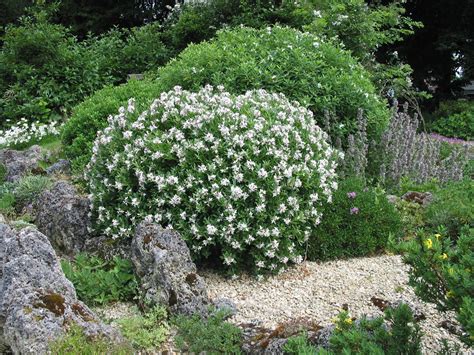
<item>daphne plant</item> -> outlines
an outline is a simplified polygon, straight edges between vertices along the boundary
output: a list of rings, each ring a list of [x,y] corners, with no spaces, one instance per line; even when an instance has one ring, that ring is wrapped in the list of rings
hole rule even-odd
[[[98,231],[113,239],[131,237],[135,224],[144,219],[180,231],[197,260],[217,256],[232,274],[243,267],[258,273],[277,272],[290,262],[301,262],[304,248],[313,228],[320,223],[322,216],[320,207],[323,202],[331,201],[333,192],[337,187],[335,168],[341,154],[329,145],[327,134],[316,125],[312,112],[295,102],[290,102],[283,94],[271,94],[263,90],[249,91],[242,95],[236,96],[224,91],[223,87],[206,86],[194,94],[177,87],[157,98],[146,112],[136,113],[132,98],[127,108],[122,107],[117,115],[109,117],[109,126],[99,133],[93,148],[93,155],[86,171],[86,176],[91,192],[93,218]]]

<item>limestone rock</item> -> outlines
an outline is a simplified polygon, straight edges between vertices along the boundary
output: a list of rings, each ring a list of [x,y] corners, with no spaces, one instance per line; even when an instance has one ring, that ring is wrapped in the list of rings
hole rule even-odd
[[[88,198],[79,194],[74,186],[66,181],[57,181],[52,188],[42,193],[35,204],[35,223],[40,231],[48,237],[55,247],[67,254],[71,254],[79,252],[84,249],[85,242],[89,235],[89,230],[91,226],[91,220],[89,216],[90,206],[90,202]]]
[[[61,173],[68,175],[71,173],[71,164],[69,160],[61,159],[46,169],[46,174],[51,175]]]
[[[55,253],[49,242],[48,238],[33,228],[26,228],[17,233],[9,233],[0,235],[4,251],[2,286],[0,290],[0,328],[3,327],[4,342],[10,347],[12,352],[16,354],[44,354],[48,352],[49,343],[64,335],[69,327],[74,324],[82,328],[86,336],[95,337],[102,337],[114,342],[122,342],[123,340],[118,332],[109,326],[102,323],[88,307],[77,299],[73,285],[67,280],[62,271]]]
[[[41,147],[35,145],[24,151],[19,151],[10,149],[6,149],[0,150],[0,164],[2,164],[6,167],[7,173],[6,178],[5,176],[6,181],[12,182],[20,180],[20,178],[32,172],[40,170],[39,163],[42,157]]]
[[[190,315],[195,314],[206,315],[209,301],[205,283],[197,273],[195,264],[191,261],[190,252],[185,242],[177,232],[163,229],[157,224],[142,222],[137,228],[132,243],[132,260],[141,283],[140,289],[144,302],[151,305],[159,304],[166,305],[171,312]]]

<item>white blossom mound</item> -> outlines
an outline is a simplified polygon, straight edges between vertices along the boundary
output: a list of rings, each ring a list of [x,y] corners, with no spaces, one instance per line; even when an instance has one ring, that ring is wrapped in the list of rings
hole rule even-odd
[[[157,98],[146,112],[136,113],[133,98],[129,102],[128,108],[121,107],[117,115],[108,119],[109,125],[103,132],[99,132],[93,148],[93,155],[86,171],[86,177],[91,191],[92,211],[97,231],[113,239],[130,238],[136,225],[142,220],[154,221],[165,227],[179,231],[197,259],[218,255],[229,272],[234,273],[243,268],[260,274],[280,271],[290,262],[301,263],[306,243],[321,220],[321,204],[331,200],[333,191],[337,188],[335,168],[339,153],[328,144],[328,136],[316,124],[312,112],[295,102],[290,102],[283,94],[272,94],[263,90],[249,91],[243,95],[235,96],[224,91],[223,87],[207,86],[195,94],[176,87]]]

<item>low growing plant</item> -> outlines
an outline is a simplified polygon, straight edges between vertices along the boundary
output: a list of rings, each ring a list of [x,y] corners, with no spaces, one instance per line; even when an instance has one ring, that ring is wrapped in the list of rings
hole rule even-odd
[[[136,316],[129,318],[120,319],[118,322],[122,335],[126,338],[135,349],[149,351],[159,349],[160,345],[167,339],[169,332],[169,327],[166,322],[167,316],[166,308],[156,306],[143,316]]]
[[[410,265],[409,277],[409,284],[414,287],[416,295],[426,301],[435,303],[440,310],[452,310],[457,313],[459,321],[466,332],[461,338],[468,344],[474,344],[474,324],[473,320],[474,310],[473,296],[474,292],[474,279],[472,271],[474,267],[474,228],[467,227],[462,230],[460,235],[455,242],[446,235],[446,230],[440,229],[438,233],[419,233],[415,239],[401,245],[401,249],[404,253],[404,262]]]
[[[17,209],[30,203],[33,203],[40,195],[44,191],[51,187],[52,183],[51,179],[47,176],[35,175],[26,176],[21,179],[16,186],[13,192],[15,198],[15,202]]]
[[[131,300],[137,295],[137,281],[133,272],[133,267],[131,261],[115,257],[111,262],[105,261],[98,257],[85,254],[78,254],[72,262],[65,260],[61,261],[62,268],[65,275],[74,285],[78,296],[84,303],[91,305],[103,304],[115,301],[126,301]]]
[[[317,354],[321,355],[338,354],[421,354],[421,333],[420,328],[415,322],[411,309],[406,304],[402,304],[395,308],[388,308],[385,312],[384,317],[370,318],[365,316],[355,322],[346,311],[342,312],[335,319],[335,328],[329,339],[329,348],[325,349],[312,346],[302,336],[290,338],[284,349],[289,354],[300,354],[299,350],[304,354]]]
[[[320,206],[325,201],[331,201],[333,192],[337,187],[335,170],[338,153],[327,142],[327,135],[316,124],[311,112],[295,102],[291,103],[283,94],[271,94],[263,90],[254,91],[238,96],[208,86],[196,93],[191,93],[180,88],[164,93],[143,113],[136,112],[133,100],[115,116],[109,119],[109,127],[99,134],[93,148],[94,152],[86,176],[92,196],[92,209],[96,230],[113,239],[132,237],[134,225],[142,220],[153,221],[180,232],[197,259],[214,258],[223,262],[225,268],[232,273],[244,268],[260,273],[281,271],[289,262],[300,262],[311,231],[321,220]]]
[[[108,354],[127,355],[133,354],[133,349],[127,344],[115,344],[105,339],[92,339],[87,337],[84,333],[81,327],[77,325],[73,325],[63,337],[59,338],[50,344],[50,351],[52,355],[64,355],[68,354],[73,355],[73,354],[90,355]]]
[[[191,317],[181,316],[176,317],[173,322],[177,329],[177,334],[174,339],[177,346],[180,350],[198,354],[204,352],[208,354],[241,354],[242,334],[241,329],[236,326],[225,321],[226,312],[220,311],[206,319],[203,319],[197,315]]]

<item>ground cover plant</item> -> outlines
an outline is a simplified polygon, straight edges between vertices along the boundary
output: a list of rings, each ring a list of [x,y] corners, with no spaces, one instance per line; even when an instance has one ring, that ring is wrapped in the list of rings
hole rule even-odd
[[[235,271],[244,267],[259,273],[280,270],[289,262],[302,261],[303,245],[321,219],[320,206],[323,201],[331,201],[333,191],[337,188],[335,169],[339,153],[327,143],[327,135],[315,123],[312,112],[278,94],[270,94],[263,90],[254,91],[238,96],[207,86],[196,94],[178,88],[164,93],[145,112],[135,112],[133,100],[115,116],[109,118],[109,127],[99,134],[93,148],[94,152],[86,175],[92,198],[92,209],[97,231],[113,239],[130,238],[137,221],[145,219],[179,231],[197,258],[208,258],[211,254],[220,259],[228,270]]]
[[[113,344],[103,339],[92,339],[86,336],[82,330],[78,325],[72,325],[67,333],[50,344],[50,348],[51,354],[56,355],[73,354],[90,355],[94,355],[111,353],[119,355],[128,355],[133,353],[133,349],[127,344]]]
[[[131,261],[115,257],[110,261],[105,261],[98,257],[85,254],[77,254],[73,261],[63,260],[61,264],[64,274],[73,284],[80,300],[90,305],[94,305],[103,304],[115,301],[126,301],[133,300],[137,293],[137,281],[134,275]]]
[[[335,328],[329,339],[329,349],[317,348],[309,343],[304,335],[292,338],[290,338],[284,348],[286,353],[291,354],[397,354],[421,354],[421,338],[422,334],[419,327],[416,323],[411,309],[404,303],[395,308],[388,308],[385,312],[384,317],[379,317],[373,318],[363,317],[355,322],[346,311],[341,312],[335,320]]]
[[[175,338],[175,342],[178,348],[183,351],[188,351],[192,353],[201,353],[203,352],[211,354],[238,354],[242,353],[241,349],[242,339],[242,330],[236,326],[225,321],[226,313],[223,311],[219,311],[205,320],[196,315],[191,317],[179,316],[174,319],[173,322],[177,328],[177,335]]]
[[[122,334],[136,350],[140,350],[151,351],[159,348],[162,343],[169,337],[169,326],[167,323],[167,313],[165,308],[159,306],[155,306],[145,314],[128,318],[123,318],[117,321]]]

